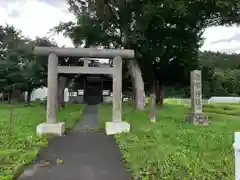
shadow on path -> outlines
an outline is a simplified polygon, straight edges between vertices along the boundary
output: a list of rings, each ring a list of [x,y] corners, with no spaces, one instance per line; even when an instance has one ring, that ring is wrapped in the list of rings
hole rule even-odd
[[[79,121],[74,130],[65,136],[52,139],[48,147],[41,152],[36,164],[27,167],[23,174],[17,180],[129,180],[130,176],[121,162],[121,155],[119,150],[116,145],[115,141],[112,136],[107,136],[104,132],[88,131],[81,130],[81,129],[92,128],[90,129],[98,128],[97,110],[97,106],[92,106],[86,105],[84,112],[83,119]],[[62,164],[57,164],[57,159],[62,160]]]

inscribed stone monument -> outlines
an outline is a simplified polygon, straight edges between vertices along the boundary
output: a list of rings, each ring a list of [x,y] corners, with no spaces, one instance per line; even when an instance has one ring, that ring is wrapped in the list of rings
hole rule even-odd
[[[186,121],[195,124],[200,124],[207,125],[208,123],[208,117],[203,115],[202,112],[203,112],[202,103],[202,84],[201,71],[197,70],[195,70],[191,72],[191,109],[191,113],[187,116],[185,118]]]

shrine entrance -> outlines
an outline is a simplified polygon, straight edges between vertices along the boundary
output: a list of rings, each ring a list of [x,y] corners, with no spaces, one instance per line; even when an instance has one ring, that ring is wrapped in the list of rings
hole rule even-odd
[[[95,105],[101,103],[103,99],[103,94],[102,96],[103,88],[101,76],[86,76],[85,82],[84,95],[84,103],[91,105]]]
[[[132,50],[101,49],[91,48],[67,48],[45,47],[35,47],[34,51],[35,55],[48,56],[48,80],[47,84],[48,88],[47,105],[47,114],[46,116],[47,122],[41,124],[37,126],[37,132],[39,135],[44,134],[55,134],[60,136],[64,133],[65,129],[64,123],[57,123],[56,118],[57,101],[58,81],[58,73],[73,74],[104,74],[111,75],[113,79],[113,83],[112,118],[112,122],[106,122],[105,127],[106,132],[108,135],[123,132],[127,132],[131,129],[129,123],[122,121],[122,58],[126,59],[130,59],[134,58],[134,51]],[[83,67],[71,66],[59,66],[58,56],[73,57],[81,57],[85,58]],[[108,58],[113,60],[113,66],[95,67],[88,67],[88,58]],[[98,99],[93,101],[94,93],[99,93],[100,90],[96,88],[97,84],[92,83],[87,88],[89,94],[88,99],[91,102],[95,103],[99,101]]]

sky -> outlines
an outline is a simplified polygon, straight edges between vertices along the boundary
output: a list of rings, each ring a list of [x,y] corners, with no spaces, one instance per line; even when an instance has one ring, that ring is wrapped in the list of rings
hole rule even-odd
[[[50,29],[59,24],[59,22],[67,22],[74,19],[73,15],[68,12],[68,5],[66,4],[66,0],[0,0],[0,25],[4,25],[7,23],[14,26],[22,31],[23,35],[32,38],[45,36],[53,38],[57,42],[59,46],[73,47],[71,40],[67,38],[60,34],[55,34],[49,33]],[[229,53],[240,53],[240,27],[234,26],[229,27],[212,27],[206,29],[203,35],[205,39],[204,45],[202,46],[201,50],[208,50],[217,52],[217,51]]]

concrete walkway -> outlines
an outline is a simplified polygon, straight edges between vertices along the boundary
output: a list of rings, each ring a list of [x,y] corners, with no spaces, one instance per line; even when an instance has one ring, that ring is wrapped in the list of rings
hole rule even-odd
[[[98,128],[97,111],[97,106],[88,106],[85,107],[83,118],[76,126],[74,130],[63,137],[57,137],[51,140],[49,147],[41,152],[36,164],[29,166],[18,179],[21,180],[129,180],[130,176],[121,162],[121,155],[113,137],[105,135],[103,132],[83,131],[83,128]],[[62,160],[62,164],[57,164],[57,159]]]

